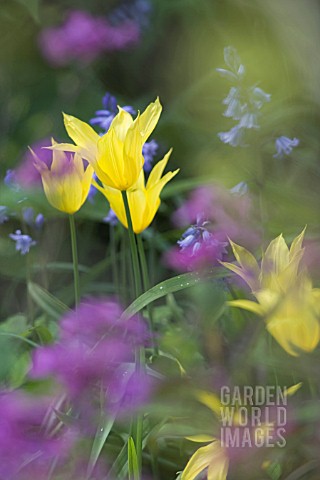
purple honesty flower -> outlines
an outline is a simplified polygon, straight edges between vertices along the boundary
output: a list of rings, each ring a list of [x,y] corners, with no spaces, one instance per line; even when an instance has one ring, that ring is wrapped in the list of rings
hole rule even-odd
[[[32,239],[29,235],[22,234],[21,230],[15,230],[17,231],[13,234],[9,234],[9,237],[16,242],[16,251],[20,251],[21,255],[23,255],[27,254],[32,246],[36,245],[37,242],[33,240]]]
[[[45,58],[54,66],[61,66],[66,65],[76,59],[86,63],[90,62],[99,56],[102,52],[111,52],[125,49],[137,43],[140,38],[140,26],[132,20],[126,20],[118,25],[112,25],[106,18],[93,16],[89,13],[85,11],[73,10],[69,14],[65,22],[61,26],[54,28],[47,28],[41,32],[39,40],[40,47]]]
[[[111,226],[113,226],[117,225],[119,221],[114,211],[110,208],[107,216],[103,218],[103,222],[106,223],[107,223]]]
[[[122,373],[124,366],[134,362],[134,353],[137,347],[145,343],[147,339],[146,326],[137,318],[131,318],[130,321],[121,320],[122,309],[114,300],[90,300],[85,303],[81,304],[76,312],[70,312],[61,321],[59,343],[39,348],[34,353],[31,375],[37,378],[53,376],[67,393],[81,411],[84,408],[92,406],[92,397],[96,391],[104,391],[106,396],[106,408],[113,408],[118,399],[123,397],[125,390]]]
[[[49,167],[52,162],[52,151],[44,148],[51,144],[51,139],[45,138],[38,141],[31,145],[32,153],[29,148],[23,156],[21,161],[19,165],[16,169],[14,175],[14,181],[19,185],[25,188],[29,188],[42,185],[41,176],[39,172],[34,165],[34,156],[32,152],[44,163]]]
[[[54,460],[66,456],[71,445],[71,437],[63,434],[53,436],[45,427],[44,422],[45,417],[50,407],[50,399],[38,398],[16,391],[10,392],[1,392],[0,397],[0,477],[4,479],[17,479],[18,480],[34,478],[48,478],[49,472],[52,464]]]
[[[8,212],[8,208],[5,206],[0,206],[0,225],[8,221],[8,217],[9,218],[7,214]]]
[[[280,137],[276,139],[275,145],[277,152],[274,156],[274,158],[283,158],[284,155],[290,155],[291,153],[293,148],[299,145],[299,139],[295,138],[291,139],[287,137],[283,136],[280,136]]]
[[[223,255],[227,253],[226,248],[228,244],[225,240],[224,235],[220,235],[212,232],[210,222],[204,219],[203,215],[199,214],[197,218],[196,224],[189,227],[182,235],[181,239],[177,242],[180,248],[179,249],[175,248],[169,252],[167,259],[170,266],[179,270],[197,270],[207,267],[211,267],[221,260]]]
[[[174,223],[180,228],[190,225],[197,224],[200,211],[203,218],[209,222],[209,230],[224,241],[229,237],[237,243],[246,245],[251,248],[255,248],[260,240],[260,235],[255,226],[255,221],[252,209],[252,203],[249,195],[241,195],[223,188],[223,187],[214,185],[209,187],[200,187],[192,192],[189,199],[174,213],[173,218]]]

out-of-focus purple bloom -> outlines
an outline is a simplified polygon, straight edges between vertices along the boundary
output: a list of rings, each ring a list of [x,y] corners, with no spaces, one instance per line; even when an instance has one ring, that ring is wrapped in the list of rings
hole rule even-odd
[[[21,255],[25,255],[25,254],[29,253],[31,247],[35,245],[36,245],[37,242],[33,240],[32,239],[29,235],[22,234],[21,230],[15,230],[17,231],[13,234],[9,234],[9,237],[16,242],[16,251],[20,251]]]
[[[29,149],[28,149],[23,156],[20,165],[16,168],[15,173],[14,179],[17,184],[25,188],[31,188],[36,186],[40,186],[42,182],[40,172],[34,167],[34,156]],[[52,151],[42,147],[46,147],[51,144],[51,139],[45,138],[32,144],[31,149],[38,158],[49,167],[52,162]]]
[[[134,362],[134,352],[137,347],[144,344],[147,340],[146,326],[137,318],[132,318],[128,321],[120,320],[122,312],[120,307],[115,301],[107,300],[90,300],[79,307],[77,311],[67,314],[62,320],[60,326],[60,341],[56,344],[39,348],[34,353],[31,375],[38,378],[52,376],[57,380],[80,409],[92,401],[92,396],[97,389],[105,391],[107,407],[114,408],[117,398],[122,398],[125,394],[125,389],[120,372],[124,365]]]
[[[179,248],[175,248],[167,255],[167,263],[175,268],[181,269],[194,269],[200,266],[209,267],[214,264],[214,258],[219,259],[225,252],[225,247],[229,237],[237,243],[253,248],[259,244],[261,237],[260,233],[255,224],[250,195],[240,195],[218,186],[196,188],[189,198],[174,214],[173,221],[180,228],[190,225],[179,242]],[[199,250],[198,242],[203,246]]]
[[[230,131],[226,132],[222,132],[218,133],[218,135],[220,139],[223,143],[229,144],[234,147],[236,147],[242,145],[242,141],[244,136],[244,130],[242,127],[241,129],[239,125],[235,125]]]
[[[47,28],[41,32],[39,40],[40,47],[45,58],[54,66],[64,66],[74,60],[79,60],[85,63],[89,63],[99,56],[102,52],[111,52],[125,49],[136,44],[140,38],[140,26],[132,20],[126,20],[117,25],[113,25],[106,19],[102,17],[96,17],[85,11],[75,10],[70,12],[65,22],[61,26],[54,28]]]
[[[248,186],[246,182],[242,181],[243,182],[240,182],[232,188],[231,187],[230,191],[233,195],[237,195],[241,196],[246,194],[247,192],[248,194]]]
[[[119,221],[114,211],[110,208],[107,216],[103,218],[103,222],[106,223],[107,223],[111,226],[113,226],[117,225]]]
[[[280,137],[276,139],[275,145],[277,152],[274,156],[274,158],[283,158],[284,155],[290,155],[294,147],[298,146],[299,144],[299,139],[295,138],[291,139],[287,137],[283,136],[280,136]]]
[[[10,392],[2,392],[0,396],[0,409],[1,413],[0,422],[0,477],[4,479],[14,479],[47,478],[53,461],[59,457],[65,457],[71,445],[69,435],[50,436],[49,432],[44,428],[44,418],[50,407],[50,401],[46,399],[33,397],[16,391]],[[31,477],[35,473],[40,474],[43,476]]]
[[[5,206],[0,206],[0,225],[8,221],[8,217],[9,218],[7,214],[8,212],[8,208]]]
[[[248,87],[242,82],[245,75],[245,70],[236,51],[233,47],[226,47],[224,50],[224,60],[229,69],[216,69],[222,76],[226,77],[234,84],[231,88],[226,98],[223,100],[223,104],[227,106],[223,115],[239,122],[228,132],[220,132],[218,135],[221,141],[234,147],[243,146],[243,142],[246,129],[259,129],[259,123],[260,111],[264,104],[271,100],[271,96],[255,85]]]

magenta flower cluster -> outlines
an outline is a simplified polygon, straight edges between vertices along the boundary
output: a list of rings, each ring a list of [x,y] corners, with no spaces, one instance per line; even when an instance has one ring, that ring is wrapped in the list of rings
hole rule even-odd
[[[221,260],[226,253],[226,248],[228,244],[228,238],[232,238],[235,242],[249,246],[257,246],[261,237],[252,220],[252,205],[248,193],[241,194],[216,186],[213,187],[202,187],[195,190],[190,197],[174,214],[173,221],[177,227],[186,229],[178,243],[166,256],[167,264],[173,268],[180,271],[195,270],[211,268]]]
[[[79,60],[83,63],[89,63],[99,56],[102,52],[113,52],[125,49],[134,45],[140,40],[140,26],[132,20],[128,19],[117,25],[112,25],[106,18],[94,16],[88,12],[79,10],[74,10],[70,12],[65,21],[61,26],[49,28],[42,31],[39,38],[39,45],[42,52],[47,61],[54,66],[64,66],[75,60]]]
[[[149,398],[151,385],[146,374],[135,372],[134,354],[136,349],[148,343],[147,329],[140,318],[134,317],[129,320],[121,320],[122,309],[113,299],[97,300],[91,299],[80,305],[77,311],[71,311],[62,318],[59,328],[59,337],[56,343],[34,349],[32,365],[29,375],[33,382],[52,381],[52,387],[46,397],[33,396],[20,390],[0,393],[0,478],[23,480],[29,478],[47,478],[53,464],[57,472],[66,470],[66,457],[70,458],[81,451],[78,444],[89,438],[91,444],[101,417],[101,408],[109,415],[120,416],[129,415]],[[68,415],[70,420],[64,425],[60,423],[59,411],[61,415]],[[82,457],[80,453],[79,463]]]

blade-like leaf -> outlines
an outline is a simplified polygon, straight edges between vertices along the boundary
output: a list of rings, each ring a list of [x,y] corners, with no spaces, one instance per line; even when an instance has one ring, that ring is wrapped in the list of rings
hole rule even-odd
[[[28,282],[28,291],[30,295],[37,305],[43,310],[54,318],[59,319],[65,312],[70,309],[62,302],[51,294],[46,290],[40,286],[32,282]]]
[[[140,480],[138,461],[135,445],[132,437],[130,437],[128,441],[128,468],[129,480]]]
[[[154,301],[167,295],[193,286],[197,284],[201,281],[206,281],[210,279],[226,277],[228,273],[218,266],[201,277],[198,272],[182,274],[164,281],[156,285],[140,296],[125,310],[122,316],[123,320],[129,318],[141,310]]]
[[[87,472],[87,479],[89,479],[93,471],[101,452],[104,445],[110,433],[114,423],[116,416],[116,414],[112,415],[102,417],[100,424],[97,429],[95,437],[93,443],[90,456]]]

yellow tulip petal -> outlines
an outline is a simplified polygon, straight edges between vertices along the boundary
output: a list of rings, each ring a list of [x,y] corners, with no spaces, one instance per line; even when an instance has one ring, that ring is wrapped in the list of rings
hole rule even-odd
[[[193,455],[190,459],[181,476],[181,480],[194,480],[203,470],[209,466],[213,459],[213,455],[215,454],[216,450],[216,446],[215,444],[219,442],[214,442],[206,446],[199,448]]]
[[[167,164],[173,149],[171,148],[164,157],[164,158],[155,165],[150,173],[147,184],[147,189],[150,188],[154,185],[160,180],[164,170]]]
[[[302,244],[303,242],[306,229],[306,226],[301,233],[294,239],[291,245],[289,253],[290,257],[291,258],[297,254],[302,248]]]
[[[247,282],[253,292],[257,288],[258,284],[257,284],[260,272],[259,266],[255,258],[249,251],[242,247],[236,244],[231,240],[229,240],[235,257],[242,269]]]
[[[220,400],[218,396],[212,393],[200,390],[196,392],[196,396],[199,401],[206,406],[217,415],[220,416],[221,412],[221,404]]]
[[[215,445],[215,450],[212,451],[212,460],[209,466],[207,476],[207,480],[226,480],[228,472],[229,464],[229,460],[225,450],[221,448],[217,441]]]
[[[260,304],[249,300],[241,299],[243,300],[239,299],[238,300],[234,300],[227,302],[229,306],[241,308],[247,310],[260,316],[262,316],[264,312]]]
[[[123,142],[125,141],[125,138],[129,128],[133,125],[133,120],[131,114],[120,107],[118,107],[119,111],[119,112],[114,118],[109,128],[111,128],[115,131],[118,138]]]
[[[295,394],[302,386],[302,382],[300,382],[296,384],[291,386],[291,387],[285,389],[284,394],[286,396],[291,396]]]
[[[65,127],[69,136],[74,142],[78,146],[86,150],[91,149],[96,149],[97,143],[100,137],[94,130],[91,126],[75,117],[63,113]]]
[[[202,443],[211,442],[217,439],[214,439],[216,438],[209,435],[203,434],[197,434],[199,435],[194,435],[185,437],[186,439],[191,441],[193,442]]]
[[[157,98],[155,102],[151,103],[146,109],[140,116],[139,121],[139,127],[143,143],[146,142],[149,137],[153,131],[158,122],[162,109],[159,98]]]

